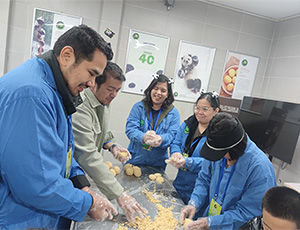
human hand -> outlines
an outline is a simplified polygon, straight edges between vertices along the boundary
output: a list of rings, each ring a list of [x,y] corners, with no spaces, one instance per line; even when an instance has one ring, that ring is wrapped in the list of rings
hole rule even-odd
[[[116,145],[111,151],[114,157],[118,160],[123,163],[127,162],[130,158],[131,160],[131,155],[129,151],[125,148],[119,145]]]
[[[200,218],[196,221],[191,222],[191,223],[186,226],[186,230],[208,230],[209,228],[207,221],[207,218],[205,217],[201,217],[203,218]]]
[[[121,207],[125,214],[128,221],[131,222],[135,223],[135,219],[134,215],[135,211],[139,217],[139,218],[143,218],[145,216],[143,215],[149,212],[141,206],[135,199],[124,191],[123,191],[121,195],[116,199],[120,207]]]
[[[196,208],[194,206],[190,205],[187,205],[185,206],[181,209],[180,218],[179,220],[180,224],[183,224],[185,219],[188,217],[190,219],[192,219],[194,216],[196,212]]]
[[[145,144],[152,145],[154,143],[155,137],[156,136],[155,131],[151,130],[150,130],[146,132],[144,136],[143,140]]]
[[[172,164],[175,167],[180,168],[184,166],[185,164],[185,159],[182,155],[182,154],[178,152],[174,152],[176,153],[173,153],[169,159],[164,162]]]
[[[84,187],[82,190],[89,193],[93,198],[93,203],[89,211],[88,210],[88,215],[93,219],[97,221],[102,221],[106,219],[107,218],[111,220],[113,217],[113,215],[117,215],[118,214],[117,210],[113,204],[106,198],[87,187]]]
[[[161,145],[162,141],[162,137],[159,135],[155,135],[155,137],[152,145],[153,147],[157,147]]]

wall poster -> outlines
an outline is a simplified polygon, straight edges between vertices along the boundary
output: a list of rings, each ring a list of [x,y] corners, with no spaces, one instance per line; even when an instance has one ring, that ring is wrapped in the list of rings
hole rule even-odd
[[[129,35],[126,62],[126,67],[125,74],[126,80],[123,86],[123,92],[126,92],[139,94],[143,94],[144,91],[148,86],[153,79],[153,74],[160,74],[164,72],[166,61],[169,44],[169,37],[154,34],[146,32],[139,31],[131,29]]]
[[[224,69],[223,72],[220,92],[220,96],[233,98],[242,100],[244,96],[250,96],[252,91],[253,85],[255,78],[259,60],[259,58],[234,52],[228,51],[227,52]]]
[[[41,54],[53,48],[54,45],[59,36],[71,28],[76,25],[80,25],[82,21],[82,17],[73,16],[64,14],[36,8],[35,7],[34,12],[32,30],[31,46],[30,55],[31,53],[31,58]]]
[[[207,91],[209,81],[211,73],[216,49],[208,47],[202,46],[188,42],[180,41],[177,58],[175,71],[174,76],[175,81],[174,86],[174,96],[176,100],[179,100],[191,102],[195,102],[199,96],[201,91]]]

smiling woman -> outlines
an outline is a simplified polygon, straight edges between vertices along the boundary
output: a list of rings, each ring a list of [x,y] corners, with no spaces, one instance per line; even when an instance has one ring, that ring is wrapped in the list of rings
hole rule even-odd
[[[133,107],[127,120],[126,127],[126,134],[130,141],[128,148],[132,155],[132,159],[128,162],[135,165],[144,165],[157,166],[165,169],[166,165],[165,161],[168,157],[168,148],[175,136],[176,131],[180,123],[180,119],[178,111],[173,105],[174,98],[171,86],[172,81],[167,76],[160,74],[162,75],[155,75],[153,80],[144,92],[145,98],[141,101],[136,103]]]

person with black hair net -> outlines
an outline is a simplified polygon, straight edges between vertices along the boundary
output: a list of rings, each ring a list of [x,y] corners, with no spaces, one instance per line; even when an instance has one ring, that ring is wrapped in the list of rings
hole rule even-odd
[[[273,166],[268,158],[255,144],[248,136],[245,132],[241,123],[236,117],[227,113],[221,112],[214,116],[207,129],[207,139],[199,154],[205,159],[202,164],[202,168],[196,181],[195,187],[188,205],[181,210],[180,218],[180,222],[183,223],[186,217],[192,219],[197,211],[204,207],[207,207],[199,219],[187,225],[187,230],[198,229],[237,229],[243,224],[251,219],[255,216],[261,215],[262,211],[261,206],[262,199],[266,191],[270,188],[276,186],[276,180]]]
[[[178,168],[178,172],[173,184],[178,194],[185,204],[187,204],[193,191],[196,179],[198,174],[201,169],[203,159],[200,155],[200,151],[206,140],[206,130],[210,120],[220,111],[220,105],[218,95],[216,92],[202,92],[194,104],[194,114],[185,120],[178,129],[177,133],[173,142],[170,147],[170,151],[171,157],[165,162],[169,163]]]

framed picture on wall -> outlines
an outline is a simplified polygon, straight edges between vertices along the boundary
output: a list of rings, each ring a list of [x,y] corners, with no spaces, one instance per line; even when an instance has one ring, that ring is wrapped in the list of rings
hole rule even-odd
[[[169,37],[154,34],[131,29],[129,35],[128,45],[127,52],[125,74],[126,80],[121,91],[138,94],[143,94],[145,90],[153,79],[153,74],[160,74],[164,72],[168,50],[169,44]]]
[[[227,52],[221,83],[220,96],[238,99],[242,100],[244,96],[250,96],[252,92],[253,85],[255,78],[259,61],[258,57],[251,56],[244,54],[228,51]]]
[[[212,48],[184,41],[180,41],[176,63],[174,75],[175,82],[174,83],[174,96],[176,100],[191,102],[195,102],[199,95],[202,90],[207,91],[209,81],[212,69],[216,48]]]
[[[76,25],[80,25],[82,22],[82,18],[77,16],[68,15],[42,9],[35,8],[34,11],[33,19],[31,45],[30,52],[31,58],[35,56],[40,55],[49,50],[52,49],[58,37],[71,28]]]

